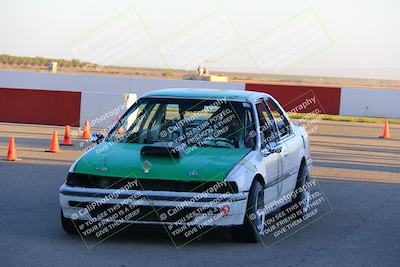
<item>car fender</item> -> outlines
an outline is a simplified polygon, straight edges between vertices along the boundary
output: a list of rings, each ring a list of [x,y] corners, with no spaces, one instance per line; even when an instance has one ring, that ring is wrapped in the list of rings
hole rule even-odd
[[[312,169],[312,162],[310,150],[309,135],[305,128],[299,125],[295,124],[293,128],[296,135],[300,139],[301,139],[302,144],[301,149],[299,149],[298,157],[297,161],[299,162],[299,172],[301,167],[301,165],[304,158],[304,163],[308,169],[309,173],[311,173]]]
[[[257,150],[253,150],[246,155],[241,161],[239,161],[226,177],[226,181],[232,182],[236,182],[239,192],[244,192],[249,191],[253,181],[256,176],[260,176],[264,178],[262,178],[262,185],[266,184],[265,178],[267,173],[262,173],[263,168],[261,168],[262,160],[262,156],[261,152]]]

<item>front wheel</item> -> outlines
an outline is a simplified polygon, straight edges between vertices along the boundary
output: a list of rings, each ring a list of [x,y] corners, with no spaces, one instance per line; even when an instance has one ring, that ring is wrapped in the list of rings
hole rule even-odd
[[[73,234],[78,232],[77,231],[74,224],[71,219],[64,217],[62,210],[61,208],[60,213],[62,227],[65,232],[69,234]]]
[[[245,217],[243,225],[236,227],[231,228],[231,232],[232,238],[236,241],[242,242],[255,243],[260,240],[260,235],[263,233],[265,221],[264,202],[264,190],[262,186],[258,180],[254,180],[251,187],[247,204]]]

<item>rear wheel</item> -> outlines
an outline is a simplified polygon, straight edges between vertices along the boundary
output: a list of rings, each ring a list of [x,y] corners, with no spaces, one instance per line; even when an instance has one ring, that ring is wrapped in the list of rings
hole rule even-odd
[[[60,211],[61,218],[61,222],[63,230],[67,233],[72,234],[77,233],[77,231],[74,224],[71,219],[67,218],[65,218],[63,214],[62,209]]]
[[[264,229],[265,218],[264,211],[264,191],[262,186],[258,180],[254,180],[251,187],[249,194],[244,222],[244,224],[240,226],[231,228],[231,233],[232,237],[235,241],[253,243],[260,241],[260,235]]]
[[[308,184],[310,180],[309,174],[307,168],[304,163],[303,165],[302,163],[299,173],[296,185],[296,192],[299,192],[294,200],[293,204],[297,204],[298,206],[297,210],[301,210],[302,211],[302,215],[304,215],[308,212],[309,208],[310,198],[311,193]]]

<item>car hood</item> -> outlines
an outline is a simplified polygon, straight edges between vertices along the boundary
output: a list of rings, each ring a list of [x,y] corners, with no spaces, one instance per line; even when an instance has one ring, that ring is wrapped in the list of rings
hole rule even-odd
[[[173,158],[169,155],[161,156],[141,156],[141,150],[144,144],[135,144],[103,142],[86,153],[77,163],[74,172],[77,173],[126,178],[155,179],[171,180],[190,181],[223,181],[230,171],[251,149],[246,148],[240,148],[199,147],[179,158]]]

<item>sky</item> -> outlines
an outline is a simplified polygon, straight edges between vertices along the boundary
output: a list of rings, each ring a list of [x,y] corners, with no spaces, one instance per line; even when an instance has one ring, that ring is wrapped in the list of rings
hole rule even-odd
[[[193,70],[200,65],[208,67],[210,71],[216,70],[224,71],[350,77],[386,79],[400,79],[400,0],[335,0],[282,0],[278,1],[260,0],[235,1],[213,0],[192,1],[172,0],[167,1],[143,0],[132,1],[80,0],[59,1],[43,0],[0,0],[0,53],[21,56],[40,56],[54,58],[79,59],[94,62],[100,72],[103,65],[119,65]]]

